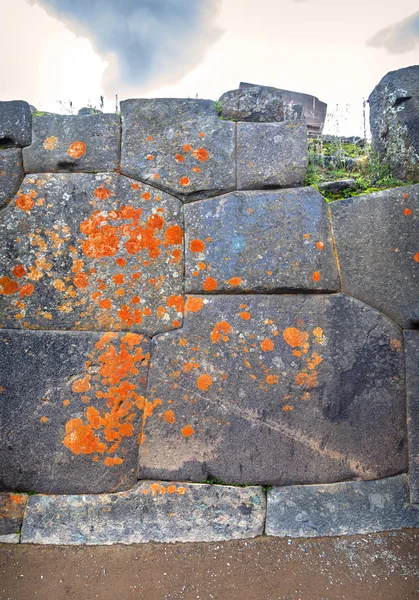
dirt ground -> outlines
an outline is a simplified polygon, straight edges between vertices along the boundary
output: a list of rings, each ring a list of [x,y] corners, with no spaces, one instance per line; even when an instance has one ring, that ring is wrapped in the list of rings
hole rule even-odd
[[[263,537],[254,540],[216,543],[160,544],[76,547],[25,545],[0,545],[0,600],[132,600],[211,600],[402,600],[419,599],[419,529],[379,534],[348,537],[289,540]]]

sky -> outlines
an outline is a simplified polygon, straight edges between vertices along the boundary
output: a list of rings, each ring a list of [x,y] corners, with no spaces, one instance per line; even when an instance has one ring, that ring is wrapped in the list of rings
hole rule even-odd
[[[24,99],[40,110],[65,113],[87,105],[99,106],[101,95],[105,98],[105,111],[115,111],[115,94],[120,100],[135,97],[194,97],[216,99],[225,91],[237,88],[240,80],[312,94],[329,105],[325,132],[342,135],[363,135],[363,101],[388,71],[419,63],[419,14],[417,0],[405,0],[399,4],[391,0],[353,0],[349,3],[336,0],[180,0],[0,0],[0,15],[2,23],[3,57],[0,68],[0,100]]]

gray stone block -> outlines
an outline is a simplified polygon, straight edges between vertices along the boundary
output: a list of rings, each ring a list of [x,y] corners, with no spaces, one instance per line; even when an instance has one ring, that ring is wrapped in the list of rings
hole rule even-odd
[[[390,317],[404,328],[410,328],[419,326],[419,185],[390,189],[384,191],[334,202],[329,205],[331,210],[343,291],[378,309]]]
[[[18,190],[24,176],[22,160],[22,151],[18,148],[12,148],[4,150],[0,150],[0,208],[6,205],[13,197]]]
[[[401,329],[377,311],[345,295],[301,295],[253,295],[189,296],[185,305],[186,315],[183,329],[153,338],[153,356],[149,377],[147,397],[150,403],[158,401],[159,405],[142,429],[140,456],[140,478],[201,481],[216,479],[228,483],[272,484],[325,483],[354,478],[375,479],[407,471],[407,444],[403,341]]]
[[[27,146],[31,143],[31,127],[32,117],[30,107],[28,103],[24,101],[0,101],[0,147],[7,147],[16,146],[20,147]]]
[[[239,488],[233,487],[149,481],[143,481],[130,491],[115,494],[72,496],[31,496],[22,530],[22,543],[57,544],[128,544],[150,542],[182,542],[215,541],[255,537],[263,533],[266,505],[265,495],[260,487]]]
[[[273,88],[261,86],[255,86],[247,88],[232,90],[224,93],[219,99],[218,104],[221,110],[221,117],[228,120],[251,122],[283,122],[285,117],[284,107],[280,90]]]
[[[32,134],[32,144],[23,150],[24,169],[26,173],[61,172],[99,172],[114,171],[119,166],[120,156],[120,117],[115,114],[92,114],[90,115],[50,115],[33,117]]]
[[[266,534],[281,537],[312,537],[350,535],[417,527],[419,526],[419,507],[409,506],[408,484],[406,474],[375,481],[357,481],[323,485],[282,487],[268,490]]]
[[[0,492],[0,542],[1,540],[1,536],[18,533],[22,523],[24,514],[26,508],[28,497],[26,494],[22,494],[11,492]]]
[[[354,179],[348,178],[350,179],[344,179],[326,182],[320,183],[317,185],[320,190],[334,193],[338,193],[348,189],[353,188],[357,185]]]
[[[237,123],[237,189],[258,189],[292,187],[303,186],[308,163],[307,138],[307,128],[304,123],[291,121],[280,123]]]
[[[406,370],[407,404],[408,429],[409,445],[409,476],[410,494],[411,502],[419,504],[419,331],[404,331]]]
[[[8,328],[53,329],[128,330],[151,334],[181,326],[183,301],[183,232],[182,205],[179,200],[155,189],[119,175],[109,174],[40,174],[26,177],[17,196],[0,214],[0,236],[4,243],[0,248],[0,326]]]
[[[214,102],[207,100],[177,99],[136,99],[121,102],[122,124],[122,173],[137,178],[175,195],[184,201],[188,201],[220,194],[234,189],[236,184],[234,123],[220,120]]]
[[[152,413],[154,407],[144,399],[149,356],[149,341],[135,333],[56,332],[2,330],[0,340],[0,355],[8,359],[0,361],[0,380],[1,390],[0,419],[2,423],[0,451],[0,488],[62,494],[71,493],[100,493],[130,488],[136,483],[138,437],[142,415]]]
[[[8,534],[6,535],[0,535],[0,544],[15,543],[19,543],[20,541],[20,534]]]
[[[211,292],[276,291],[336,291],[340,289],[340,284],[333,247],[328,211],[324,198],[313,187],[279,191],[234,192],[219,198],[208,199],[185,206],[186,256],[186,291],[197,293]]]

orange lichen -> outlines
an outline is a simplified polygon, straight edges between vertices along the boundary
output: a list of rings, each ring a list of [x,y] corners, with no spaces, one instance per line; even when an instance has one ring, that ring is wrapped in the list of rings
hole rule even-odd
[[[141,196],[143,199],[147,201],[151,199],[151,194],[148,192],[144,192]]]
[[[321,279],[321,275],[319,271],[314,271],[312,275],[312,280],[316,282],[320,281]]]
[[[261,348],[263,352],[272,351],[274,350],[274,342],[270,339],[267,338],[261,342]]]
[[[12,271],[13,275],[18,278],[22,277],[26,272],[26,270],[23,266],[19,264],[14,267]]]
[[[20,288],[19,293],[21,298],[29,296],[33,294],[35,288],[34,288],[33,284],[29,283],[26,283]]]
[[[190,242],[190,250],[193,252],[198,253],[203,252],[205,248],[205,244],[202,240],[198,239],[195,239]]]
[[[293,348],[300,347],[304,346],[308,341],[309,337],[308,333],[304,331],[300,331],[297,327],[289,327],[284,330],[283,335],[284,339],[288,345]]]
[[[73,392],[78,393],[83,393],[88,391],[91,389],[90,380],[90,376],[88,373],[86,376],[73,382],[72,387]]]
[[[228,322],[224,321],[220,321],[215,325],[211,334],[210,335],[211,340],[213,344],[216,343],[222,339],[226,343],[229,339],[228,334],[232,332],[232,326]]]
[[[177,312],[183,312],[184,305],[184,301],[183,296],[175,295],[174,295],[169,298],[167,302],[167,306],[170,308],[175,308]]]
[[[216,290],[218,285],[216,280],[214,278],[210,277],[206,278],[206,279],[202,285],[203,289],[206,291],[214,291]]]
[[[18,291],[19,287],[16,281],[14,281],[7,276],[4,276],[0,277],[0,294],[9,295],[14,293]]]
[[[132,185],[131,183],[131,188],[134,190],[138,190],[139,188],[140,187],[138,183],[133,183]]]
[[[165,234],[165,242],[169,244],[176,245],[181,245],[183,240],[183,229],[178,225],[174,225],[167,227]]]
[[[282,408],[282,409],[284,412],[288,412],[293,410],[292,406],[288,405],[284,405]]]
[[[174,411],[169,409],[170,410],[166,410],[163,414],[163,418],[167,423],[172,424],[176,423],[176,417]]]
[[[193,151],[193,155],[201,162],[203,162],[207,161],[209,157],[209,153],[208,152],[205,148],[202,147],[198,149]]]
[[[183,162],[184,160],[184,156],[180,154],[178,154],[175,156],[175,160],[178,162]]]
[[[316,244],[317,249],[320,251],[324,249],[324,243],[320,241],[319,240]]]
[[[58,138],[55,136],[51,136],[49,137],[48,137],[44,140],[43,145],[44,149],[51,151],[52,150],[56,147],[58,142]]]
[[[49,420],[49,418],[45,416],[41,416],[43,417],[40,417],[40,422],[43,423],[47,423]]]
[[[201,391],[206,391],[212,386],[213,382],[212,378],[211,376],[207,374],[203,374],[198,377],[196,385],[198,389],[203,390]]]
[[[195,297],[188,297],[188,298],[185,305],[185,311],[188,312],[193,312],[195,313],[200,311],[203,307],[204,303],[202,299],[203,298]]]
[[[245,311],[240,313],[239,314],[242,319],[247,321],[250,320],[251,316],[251,313]]]
[[[110,190],[103,186],[98,188],[97,188],[94,193],[97,198],[103,201],[109,198],[110,198],[111,193]]]
[[[229,278],[228,282],[232,287],[238,286],[242,283],[242,279],[239,277],[234,277],[230,279]]]
[[[72,143],[67,151],[67,154],[73,158],[78,159],[82,157],[85,154],[86,150],[86,144],[80,141],[76,141]]]
[[[184,176],[179,179],[179,183],[183,186],[188,186],[190,185],[190,181],[188,177]]]
[[[269,385],[273,385],[277,383],[278,383],[279,376],[277,375],[267,375],[266,377],[266,381]]]
[[[318,384],[317,376],[317,372],[313,371],[311,374],[305,371],[302,371],[296,375],[295,380],[299,386],[303,386],[308,389],[316,388]]]
[[[186,144],[182,146],[183,150],[186,152],[187,152],[191,151],[192,147],[190,144]]]
[[[73,281],[74,286],[80,289],[86,288],[88,285],[88,276],[85,272],[82,272],[78,273],[74,276]]]
[[[419,252],[417,252],[414,256],[413,258],[415,262],[419,262]]]
[[[16,199],[16,206],[21,210],[28,212],[32,209],[34,205],[34,201],[32,197],[28,194],[23,194],[25,195],[19,195]]]
[[[193,435],[195,432],[195,431],[191,425],[192,424],[189,424],[184,427],[183,427],[181,431],[183,436],[185,437],[189,437]]]

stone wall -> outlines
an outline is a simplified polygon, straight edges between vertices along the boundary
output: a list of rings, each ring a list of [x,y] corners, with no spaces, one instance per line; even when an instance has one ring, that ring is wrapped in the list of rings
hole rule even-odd
[[[121,115],[99,114],[33,116],[24,102],[0,102],[0,328],[0,418],[0,541],[83,544],[232,539],[260,535],[334,535],[419,525],[419,332],[419,186],[410,186],[328,204],[314,188],[303,186],[307,163],[307,132],[304,122],[253,120],[247,105],[246,120],[220,118],[215,102],[203,100],[141,99],[121,102]]]

